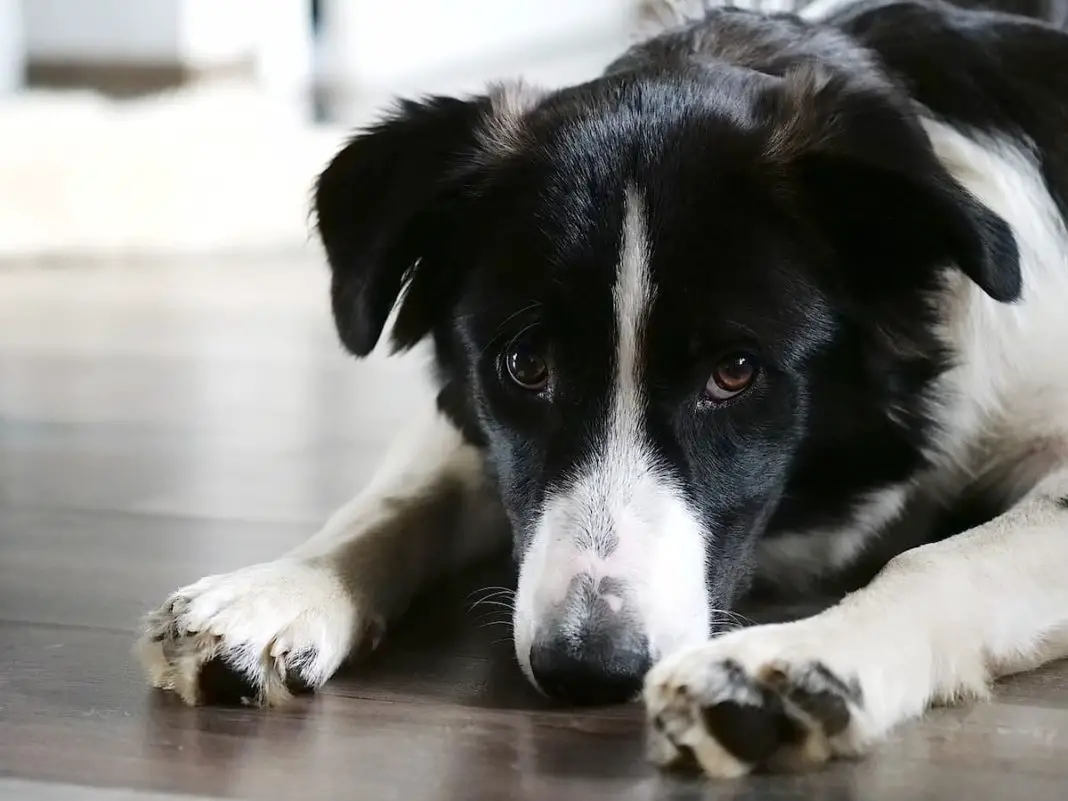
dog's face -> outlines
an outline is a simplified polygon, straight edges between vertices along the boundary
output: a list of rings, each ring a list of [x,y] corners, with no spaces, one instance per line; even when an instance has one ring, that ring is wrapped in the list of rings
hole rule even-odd
[[[513,85],[470,100],[438,99],[404,105],[382,124],[354,139],[321,176],[316,199],[320,229],[334,273],[334,309],[342,341],[360,356],[372,350],[403,288],[393,337],[404,348],[430,334],[436,343],[444,410],[486,451],[514,530],[520,573],[514,625],[517,655],[528,676],[548,693],[573,700],[621,700],[634,693],[650,660],[708,636],[750,577],[754,544],[770,527],[799,531],[847,521],[860,497],[910,476],[922,460],[923,392],[941,367],[930,300],[947,264],[956,264],[992,296],[1008,301],[1020,291],[1012,238],[1003,222],[969,198],[933,159],[919,126],[891,93],[808,71],[776,76],[724,66],[656,74],[624,73],[549,95]]]

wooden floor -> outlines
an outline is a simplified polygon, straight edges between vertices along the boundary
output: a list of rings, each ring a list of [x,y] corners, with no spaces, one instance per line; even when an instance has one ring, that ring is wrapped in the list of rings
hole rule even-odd
[[[578,713],[547,707],[529,692],[516,669],[502,616],[469,608],[468,592],[503,580],[493,566],[422,605],[369,663],[347,670],[322,693],[283,710],[189,709],[146,689],[129,653],[139,615],[179,584],[271,556],[301,539],[366,480],[394,425],[424,400],[412,361],[355,363],[342,356],[328,324],[324,273],[310,257],[306,264],[141,264],[0,271],[0,798],[159,798],[171,794],[202,797],[467,801],[629,799],[1026,799],[1068,799],[1068,669],[1060,666],[1001,685],[997,703],[935,712],[923,723],[906,727],[870,759],[798,778],[767,777],[710,786],[688,778],[657,776],[643,761],[639,710],[622,708]]]

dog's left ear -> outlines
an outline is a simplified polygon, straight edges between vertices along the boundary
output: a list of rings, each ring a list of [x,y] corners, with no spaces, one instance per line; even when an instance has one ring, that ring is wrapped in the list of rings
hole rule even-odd
[[[786,75],[765,97],[771,125],[767,148],[770,159],[786,165],[797,179],[812,212],[842,250],[841,254],[873,288],[913,279],[914,271],[955,265],[992,298],[1003,303],[1017,300],[1023,291],[1017,244],[1010,226],[957,182],[936,156],[927,135],[910,108],[904,107],[889,86],[852,84],[849,77],[824,72],[818,67],[807,67]]]

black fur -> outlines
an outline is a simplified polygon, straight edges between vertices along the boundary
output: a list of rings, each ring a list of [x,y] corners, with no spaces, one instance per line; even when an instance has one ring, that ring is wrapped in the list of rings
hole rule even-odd
[[[635,47],[594,81],[541,96],[522,114],[520,144],[505,152],[483,137],[492,105],[489,96],[405,103],[380,125],[355,137],[321,176],[314,201],[333,276],[334,312],[342,342],[358,356],[375,347],[393,303],[402,298],[392,340],[401,349],[432,335],[441,387],[438,404],[487,455],[522,550],[545,490],[566,479],[602,439],[616,344],[612,300],[628,187],[635,188],[647,213],[656,299],[645,335],[646,433],[659,459],[679,478],[715,536],[709,547],[709,585],[715,600],[728,603],[747,582],[755,538],[846,524],[866,494],[917,475],[933,429],[925,393],[951,362],[934,333],[933,297],[953,263],[996,301],[1014,302],[1022,291],[1016,244],[1006,223],[959,186],[935,158],[914,105],[960,129],[1030,141],[1054,196],[1065,210],[1068,187],[1068,36],[1042,23],[926,1],[856,6],[825,26],[734,10],[713,10],[705,20]],[[755,388],[713,412],[701,411],[701,390],[718,355],[739,346],[759,354],[765,368]],[[551,355],[556,376],[551,400],[520,391],[502,379],[500,355],[523,332],[534,332]]]

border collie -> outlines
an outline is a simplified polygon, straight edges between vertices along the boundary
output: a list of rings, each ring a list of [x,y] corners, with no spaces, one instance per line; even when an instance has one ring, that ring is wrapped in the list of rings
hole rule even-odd
[[[709,776],[732,777],[760,767],[795,768],[861,752],[933,703],[984,695],[993,679],[1068,655],[1068,37],[1051,21],[1064,5],[1039,3],[1045,21],[932,1],[823,2],[798,16],[699,6],[632,47],[594,81],[550,92],[520,83],[497,84],[478,97],[410,100],[348,142],[319,177],[313,204],[332,274],[332,307],[341,341],[357,357],[372,352],[387,326],[398,350],[432,340],[439,395],[397,441],[369,486],[305,543],[279,559],[182,587],[149,617],[139,649],[152,683],[194,704],[208,702],[204,666],[221,665],[240,678],[248,703],[275,704],[326,681],[357,647],[371,647],[428,583],[510,543],[519,567],[513,622],[517,663],[533,685],[561,702],[606,703],[645,698],[652,756],[660,764],[693,757]],[[815,617],[732,630],[730,609],[755,580],[798,586],[838,573],[888,538],[894,553],[871,583]]]

